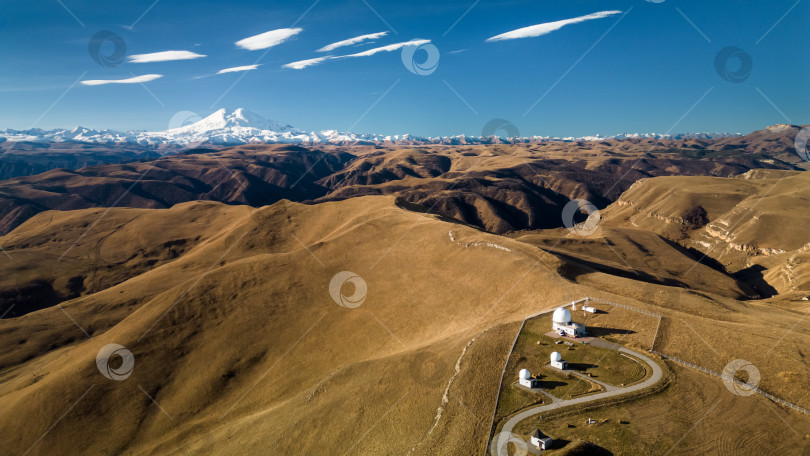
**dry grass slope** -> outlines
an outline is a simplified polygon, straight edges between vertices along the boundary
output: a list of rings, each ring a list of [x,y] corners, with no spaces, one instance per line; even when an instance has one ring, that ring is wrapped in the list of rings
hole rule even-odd
[[[94,226],[98,210],[41,213],[0,239],[12,259],[3,265],[7,274],[56,283],[80,275],[88,284],[57,306],[0,321],[0,448],[11,454],[176,454],[432,454],[469,455],[483,448],[506,355],[519,322],[528,315],[583,296],[594,296],[664,313],[673,324],[663,329],[657,349],[687,359],[705,360],[713,369],[733,358],[751,357],[766,339],[776,343],[777,361],[800,363],[810,335],[810,321],[801,321],[795,312],[766,304],[740,302],[718,290],[732,290],[734,281],[690,282],[691,292],[583,266],[579,259],[545,251],[538,243],[494,235],[429,214],[406,210],[391,196],[370,196],[309,206],[284,200],[259,208],[198,201],[165,209],[113,209]],[[136,365],[130,378],[119,382],[102,377],[94,363],[98,349],[111,342],[123,345],[133,352]],[[368,295],[360,308],[339,307],[329,296],[329,281],[338,271],[353,271],[368,283]],[[705,378],[671,390],[679,408],[701,410],[708,395],[726,394],[721,382]],[[794,380],[809,377],[806,370],[784,375],[764,357],[755,357],[766,387],[798,403],[808,400],[789,387]],[[717,426],[712,433],[695,433],[688,448],[708,442],[732,442],[747,435],[735,426]],[[674,441],[683,434],[683,426],[668,427],[664,419],[644,422]],[[801,435],[810,420],[778,410]],[[674,256],[668,243],[640,239],[639,244]],[[758,398],[742,398],[758,405],[744,413],[772,414]],[[694,326],[707,342],[702,342],[677,324]],[[605,237],[626,236],[625,247],[637,238],[618,230]],[[778,425],[772,433],[789,437],[794,432]],[[569,243],[570,256],[584,256],[584,250]],[[742,400],[730,394],[722,399],[732,406]],[[80,236],[82,240],[59,261],[59,257]],[[645,319],[643,331],[655,331]]]

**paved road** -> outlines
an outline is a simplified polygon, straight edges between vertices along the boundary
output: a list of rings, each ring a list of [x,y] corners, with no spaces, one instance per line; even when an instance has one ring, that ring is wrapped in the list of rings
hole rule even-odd
[[[507,456],[507,444],[511,442],[519,444],[524,441],[511,434],[515,426],[520,422],[532,416],[545,412],[575,405],[587,403],[606,398],[627,394],[649,388],[663,378],[663,371],[659,365],[648,357],[635,351],[612,344],[619,351],[632,355],[646,363],[652,371],[652,375],[645,381],[625,387],[617,387],[613,390],[567,400],[560,399],[549,404],[540,405],[525,410],[509,418],[502,428],[500,432],[493,436],[490,452],[491,456]]]

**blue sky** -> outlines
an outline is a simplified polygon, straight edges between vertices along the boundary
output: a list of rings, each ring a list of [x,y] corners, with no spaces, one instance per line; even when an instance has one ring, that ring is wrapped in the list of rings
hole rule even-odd
[[[0,18],[0,128],[69,127],[163,130],[177,111],[192,111],[204,116],[220,108],[244,107],[266,117],[309,130],[333,129],[386,134],[408,133],[419,135],[481,134],[483,126],[495,117],[509,120],[524,135],[580,136],[599,133],[717,131],[746,133],[776,123],[810,124],[810,71],[808,30],[810,1],[646,1],[642,0],[576,1],[417,0],[283,1],[134,0],[123,2],[68,0],[3,0]],[[381,31],[388,35],[330,52],[335,57],[417,39],[429,40],[438,52],[438,65],[424,76],[408,71],[399,50],[354,58],[331,59],[300,70],[282,65],[330,54],[315,51],[331,43]],[[144,63],[124,62],[116,66],[99,65],[90,55],[87,44],[98,31],[109,31],[123,39],[129,56],[177,49],[207,56],[197,59]],[[723,79],[714,65],[719,51],[733,45],[750,57],[751,70],[734,82]],[[540,36],[492,41],[486,39],[525,27],[610,11],[607,16],[572,24]],[[234,45],[239,40],[286,27],[303,29],[287,40],[268,49],[250,50]],[[163,77],[145,83],[85,85],[76,81],[122,79],[157,73]],[[256,70],[214,74],[221,69],[260,64]],[[725,67],[734,76],[742,62],[733,56]],[[427,58],[429,49],[422,48],[414,54],[417,64]],[[106,42],[101,53],[110,53],[113,45]]]

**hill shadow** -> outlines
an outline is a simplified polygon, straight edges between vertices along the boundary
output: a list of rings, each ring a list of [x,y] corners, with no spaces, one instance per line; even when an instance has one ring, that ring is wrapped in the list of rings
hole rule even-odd
[[[542,249],[546,252],[566,261],[558,270],[558,273],[565,278],[576,282],[579,276],[595,272],[601,272],[616,276],[656,284],[684,288],[689,288],[686,284],[677,280],[671,279],[667,279],[661,280],[643,271],[637,270],[629,271],[587,260],[563,253],[546,249]]]
[[[410,202],[401,197],[395,197],[395,205],[403,209],[413,212],[428,214],[435,216],[440,220],[444,222],[456,224],[475,229],[476,230],[486,232],[486,231],[477,226],[469,224],[461,220],[447,216],[438,211],[433,208],[428,208],[427,206],[417,203]]]
[[[760,265],[756,264],[744,269],[738,271],[731,275],[739,282],[744,283],[754,290],[761,298],[769,298],[778,294],[778,291],[765,280],[763,272],[768,269]]]

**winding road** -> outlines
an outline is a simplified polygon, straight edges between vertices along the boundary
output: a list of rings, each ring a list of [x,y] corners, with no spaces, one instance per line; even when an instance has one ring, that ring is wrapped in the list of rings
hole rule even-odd
[[[652,375],[644,381],[625,387],[615,387],[604,392],[566,400],[560,399],[548,404],[532,407],[520,412],[509,418],[502,428],[501,432],[493,436],[490,452],[491,456],[508,456],[507,446],[509,442],[515,443],[522,449],[528,449],[525,441],[512,433],[515,426],[520,422],[532,416],[545,412],[575,405],[587,403],[603,399],[627,394],[643,390],[654,385],[663,378],[663,371],[659,365],[648,357],[635,351],[596,339],[591,344],[620,351],[636,357],[646,363],[652,371]]]

